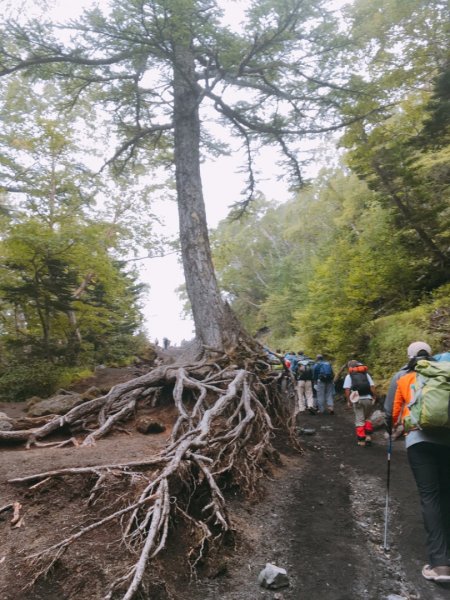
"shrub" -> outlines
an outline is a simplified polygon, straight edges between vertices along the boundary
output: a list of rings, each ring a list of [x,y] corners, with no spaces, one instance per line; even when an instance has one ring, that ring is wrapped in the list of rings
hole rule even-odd
[[[49,396],[61,387],[68,383],[65,376],[65,370],[50,363],[42,361],[31,361],[18,364],[14,364],[8,367],[3,373],[0,378],[0,397],[6,401],[21,401],[33,396],[37,396],[45,398]]]

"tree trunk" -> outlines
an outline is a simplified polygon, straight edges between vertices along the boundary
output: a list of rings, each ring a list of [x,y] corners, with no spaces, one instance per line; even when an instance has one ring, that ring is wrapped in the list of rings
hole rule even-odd
[[[193,56],[189,48],[184,44],[179,44],[175,47],[174,90],[174,126],[175,162],[180,234],[180,238],[187,291],[192,308],[197,339],[205,346],[219,350],[225,349],[234,337],[236,324],[221,297],[213,266],[210,247],[200,171],[200,128],[199,115],[200,91],[196,82]]]

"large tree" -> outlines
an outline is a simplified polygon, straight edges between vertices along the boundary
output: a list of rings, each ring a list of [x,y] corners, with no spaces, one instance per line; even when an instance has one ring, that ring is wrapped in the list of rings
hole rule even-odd
[[[32,82],[55,77],[66,86],[66,108],[80,102],[93,102],[98,108],[98,118],[106,120],[118,147],[106,160],[117,171],[125,173],[130,165],[139,162],[150,169],[165,165],[174,171],[179,217],[181,250],[187,289],[196,327],[196,362],[163,366],[69,412],[64,418],[53,419],[38,429],[1,432],[0,439],[27,440],[31,443],[62,427],[84,424],[88,415],[100,410],[97,430],[91,432],[83,442],[87,446],[106,433],[122,418],[131,414],[139,402],[159,395],[161,389],[169,388],[179,413],[168,448],[157,457],[148,459],[147,466],[152,472],[143,485],[139,499],[126,509],[131,515],[123,538],[139,547],[138,559],[124,577],[115,580],[113,588],[126,586],[125,599],[132,599],[141,585],[147,561],[165,546],[172,507],[171,496],[176,495],[187,521],[197,525],[196,541],[201,554],[207,540],[231,528],[219,482],[225,477],[251,490],[260,474],[261,464],[271,452],[270,435],[279,397],[275,374],[270,373],[257,344],[247,335],[222,298],[212,263],[199,164],[207,153],[224,151],[206,125],[214,119],[241,142],[247,157],[248,189],[240,212],[256,192],[255,154],[260,145],[277,147],[297,186],[301,180],[301,144],[319,134],[334,131],[345,124],[339,117],[339,107],[344,98],[355,98],[368,93],[363,81],[347,87],[336,55],[349,49],[345,34],[339,34],[340,25],[321,0],[253,0],[238,32],[229,31],[222,22],[218,2],[207,0],[113,0],[103,9],[89,10],[76,22],[57,27],[43,19],[26,23],[11,20],[4,24],[0,49],[0,76],[8,77],[23,73]],[[59,557],[75,538],[71,536],[36,556]],[[195,513],[188,517],[194,495],[198,505]],[[183,494],[173,491],[177,474]],[[345,123],[361,118],[355,111]],[[102,479],[101,466],[92,469]],[[121,510],[109,518],[122,516]],[[91,531],[93,524],[79,533]],[[379,110],[373,104],[367,111]]]
[[[217,2],[168,0],[154,2],[132,0],[126,3],[112,1],[103,13],[98,9],[86,12],[80,20],[67,26],[65,41],[51,23],[6,23],[2,50],[0,75],[6,76],[21,71],[35,78],[56,77],[66,82],[68,104],[87,97],[109,113],[118,141],[117,152],[111,157],[117,169],[138,158],[169,161],[174,167],[179,215],[181,248],[187,291],[192,308],[198,341],[205,346],[219,350],[236,346],[240,331],[221,298],[211,260],[200,172],[201,152],[218,149],[208,136],[207,121],[217,115],[221,124],[241,139],[248,156],[248,199],[256,190],[253,156],[260,144],[278,146],[297,181],[301,178],[298,154],[300,144],[312,136],[341,126],[336,109],[340,97],[359,94],[357,88],[345,89],[339,72],[331,72],[337,44],[345,45],[343,40],[332,34],[335,22],[320,0],[260,1],[250,4],[245,30],[235,34],[222,26]]]

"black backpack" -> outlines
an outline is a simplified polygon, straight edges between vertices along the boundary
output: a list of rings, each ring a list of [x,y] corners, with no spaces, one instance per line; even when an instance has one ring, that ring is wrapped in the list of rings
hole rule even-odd
[[[369,380],[366,372],[350,372],[351,382],[351,391],[358,391],[360,396],[365,395],[371,395],[371,388]]]
[[[313,381],[313,368],[314,362],[310,359],[304,359],[299,361],[296,375],[298,380],[305,381]]]

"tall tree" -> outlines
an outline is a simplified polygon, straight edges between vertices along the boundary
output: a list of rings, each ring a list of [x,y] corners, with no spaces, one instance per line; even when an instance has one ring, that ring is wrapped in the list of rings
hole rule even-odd
[[[221,14],[216,2],[209,0],[163,0],[155,2],[134,0],[125,3],[113,1],[107,11],[94,10],[86,12],[81,20],[68,26],[70,41],[63,42],[50,23],[6,23],[0,74],[6,76],[21,71],[32,73],[34,78],[55,76],[66,81],[73,102],[91,92],[90,99],[108,111],[119,138],[119,146],[113,157],[116,166],[124,167],[140,154],[168,159],[167,149],[172,148],[179,214],[181,249],[188,296],[192,307],[197,336],[202,345],[220,350],[236,346],[240,330],[220,296],[211,259],[200,173],[201,150],[207,150],[209,142],[204,125],[216,112],[222,124],[230,127],[232,134],[240,138],[248,153],[248,199],[256,191],[253,155],[260,143],[279,147],[293,174],[301,177],[297,154],[300,142],[320,133],[336,129],[342,125],[335,108],[340,98],[359,95],[357,87],[345,89],[339,72],[334,73],[332,56],[338,43],[344,45],[344,36],[336,40],[336,23],[320,0],[258,1],[249,6],[245,30],[239,34],[228,31],[220,22]]]
[[[316,135],[333,131],[360,118],[358,111],[342,121],[338,111],[340,102],[367,93],[366,83],[355,80],[347,87],[335,54],[348,50],[347,36],[322,0],[253,0],[238,34],[222,25],[218,1],[202,0],[111,0],[106,9],[90,10],[64,30],[44,21],[26,23],[6,22],[0,48],[0,76],[7,77],[22,72],[33,80],[55,78],[64,82],[69,106],[88,99],[99,107],[98,115],[108,115],[112,139],[118,140],[116,153],[109,157],[109,163],[124,173],[131,164],[140,161],[147,167],[164,164],[174,169],[179,217],[181,250],[187,290],[193,313],[201,361],[165,366],[112,390],[106,397],[70,411],[64,418],[64,424],[84,422],[89,411],[98,415],[99,427],[82,442],[87,446],[109,431],[117,421],[134,411],[138,398],[147,398],[169,385],[179,414],[169,444],[157,461],[150,459],[151,468],[159,470],[144,484],[132,509],[126,532],[139,548],[138,560],[113,582],[110,598],[118,586],[126,586],[124,600],[133,598],[141,586],[147,561],[165,546],[171,512],[183,505],[180,515],[197,508],[186,520],[196,528],[200,556],[207,541],[230,527],[219,478],[236,480],[243,488],[253,489],[262,463],[271,453],[271,414],[281,426],[287,418],[275,375],[268,368],[254,341],[246,334],[220,294],[212,262],[199,165],[205,153],[221,151],[217,141],[211,138],[206,124],[214,118],[240,140],[247,156],[248,189],[245,203],[235,208],[242,210],[256,192],[256,171],[253,158],[261,144],[279,148],[297,183],[301,180],[300,144]],[[60,428],[62,419],[55,419],[32,432],[33,441]],[[30,440],[31,434],[24,431],[0,432],[0,439]],[[49,550],[60,554],[72,544],[68,538]],[[187,504],[172,486],[177,473]],[[171,500],[173,493],[179,496],[175,507]],[[206,523],[199,523],[199,514],[204,515]],[[370,105],[369,112],[379,109]]]

